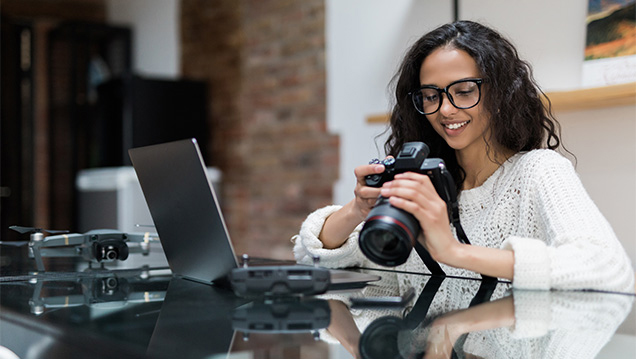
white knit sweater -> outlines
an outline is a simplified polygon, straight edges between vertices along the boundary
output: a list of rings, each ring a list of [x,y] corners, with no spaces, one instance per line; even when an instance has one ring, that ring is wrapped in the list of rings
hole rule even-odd
[[[629,259],[609,224],[588,195],[569,160],[552,150],[535,150],[516,154],[503,164],[482,186],[461,192],[459,196],[460,219],[471,245],[510,249],[514,251],[514,270],[513,287],[528,289],[590,289],[634,292],[634,272]],[[321,265],[328,267],[344,267],[356,265],[370,267],[376,266],[363,255],[357,243],[362,222],[339,249],[325,249],[318,237],[327,217],[338,210],[341,206],[328,206],[311,213],[302,225],[299,234],[293,237],[295,258],[301,263],[312,263],[312,256],[319,255]],[[414,250],[408,260],[396,269],[420,273],[428,271]],[[476,273],[461,269],[441,265],[447,275],[477,277]],[[402,279],[397,273],[398,283]]]
[[[625,320],[632,307],[634,298],[630,295],[568,291],[535,291],[513,290],[515,324],[510,327],[492,328],[469,333],[460,349],[464,352],[480,358],[595,358],[612,337],[621,323]],[[412,331],[402,331],[398,340],[404,358],[414,357],[413,353],[422,353],[426,347],[431,328],[423,325]],[[446,309],[443,313],[453,315],[465,310],[473,312],[472,321],[463,323],[474,325],[479,322],[479,312],[483,307],[453,307],[453,303],[447,303]]]

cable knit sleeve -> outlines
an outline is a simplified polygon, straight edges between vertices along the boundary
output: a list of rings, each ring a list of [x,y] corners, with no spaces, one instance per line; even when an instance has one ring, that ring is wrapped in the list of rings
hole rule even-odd
[[[603,337],[605,342],[611,337],[630,312],[633,305],[634,296],[610,293],[594,293],[574,291],[536,291],[514,290],[513,294],[515,311],[515,326],[512,331],[512,335],[517,338],[542,336],[548,334],[552,330],[564,330],[575,333],[593,333],[595,337]],[[601,342],[597,347],[601,348],[605,343]]]
[[[301,226],[299,234],[293,237],[294,247],[294,256],[298,263],[309,264],[313,262],[313,257],[319,257],[321,266],[333,268],[341,268],[353,266],[359,266],[366,262],[365,257],[359,249],[357,242],[358,235],[362,227],[362,222],[350,235],[346,242],[341,247],[334,249],[329,249],[323,248],[323,244],[319,238],[320,233],[327,218],[332,214],[341,208],[341,206],[333,205],[316,210],[308,216]]]
[[[541,227],[544,238],[526,238],[518,236],[507,237],[501,247],[513,250],[515,259],[513,284],[515,288],[538,289],[590,289],[634,292],[634,273],[629,259],[610,225],[593,202],[585,190],[570,161],[553,151],[539,150],[526,154],[527,158],[522,163],[526,186],[520,186],[521,196],[528,198],[521,203],[525,214],[530,214],[537,219],[528,221],[532,226]]]

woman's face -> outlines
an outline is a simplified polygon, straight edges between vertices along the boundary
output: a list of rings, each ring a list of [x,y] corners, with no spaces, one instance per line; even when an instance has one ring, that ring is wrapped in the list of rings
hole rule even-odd
[[[446,94],[442,94],[442,104],[438,111],[426,117],[438,134],[446,141],[449,146],[457,151],[486,151],[484,139],[489,129],[489,118],[482,104],[483,98],[483,92],[481,101],[474,107],[467,109],[458,109],[451,104]],[[455,81],[472,78],[480,78],[481,76],[476,63],[470,55],[464,51],[452,48],[442,47],[435,50],[425,58],[420,69],[420,85],[432,85],[442,89]]]

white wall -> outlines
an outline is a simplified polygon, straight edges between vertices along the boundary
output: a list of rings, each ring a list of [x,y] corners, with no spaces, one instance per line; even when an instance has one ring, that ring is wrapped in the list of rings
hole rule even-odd
[[[344,204],[352,198],[355,179],[352,169],[374,157],[382,157],[384,137],[377,140],[380,152],[376,147],[375,136],[383,132],[386,126],[366,124],[366,116],[389,112],[387,86],[408,46],[425,32],[452,20],[451,0],[326,0],[327,78],[327,117],[329,130],[341,136],[340,177],[334,185],[334,203]],[[610,222],[636,265],[636,109],[632,106],[556,114],[564,129],[564,141],[578,158],[578,170],[589,193]],[[538,81],[546,92],[580,87],[585,34],[585,20],[587,0],[546,0],[524,1],[494,0],[460,0],[459,18],[480,21],[498,29],[515,43],[522,57],[532,63]],[[111,23],[131,25],[134,33],[133,43],[134,69],[137,73],[165,77],[178,77],[180,73],[179,52],[179,0],[108,0],[108,18]]]
[[[180,77],[179,6],[179,0],[107,0],[107,16],[108,22],[114,25],[125,25],[131,27],[133,33],[132,38],[133,52],[133,70],[135,74],[163,78],[176,78]]]
[[[536,79],[545,91],[569,90],[580,87],[585,44],[585,22],[588,0],[545,0],[523,1],[489,0],[460,0],[459,15],[460,19],[477,21],[495,28],[511,40],[516,46],[521,57],[531,63],[534,69]]]
[[[574,111],[555,114],[563,127],[563,142],[577,157],[577,170],[583,183],[593,200],[611,224],[617,236],[627,251],[636,270],[636,108],[632,106],[622,106],[583,111]]]
[[[334,202],[342,204],[352,199],[355,180],[353,169],[375,157],[384,157],[383,150],[384,137],[376,142],[380,151],[376,149],[375,136],[384,131],[385,125],[366,125],[366,116],[389,112],[389,95],[387,85],[395,73],[402,57],[411,43],[424,33],[452,19],[451,1],[381,0],[326,0],[327,104],[327,117],[329,130],[340,135],[340,177],[334,187]]]
[[[334,186],[334,202],[342,204],[352,199],[355,180],[352,169],[378,155],[373,137],[382,132],[386,126],[366,124],[365,118],[370,115],[389,112],[387,85],[396,70],[399,61],[409,45],[428,30],[452,20],[451,1],[425,0],[327,0],[327,76],[328,122],[329,130],[341,136],[340,178]],[[633,105],[623,107],[555,114],[564,128],[563,138],[566,145],[578,158],[577,169],[590,195],[608,219],[636,265],[636,110]],[[524,1],[494,0],[460,0],[459,15],[461,19],[480,21],[500,31],[515,43],[521,56],[533,65],[536,79],[546,92],[580,88],[585,37],[585,18],[587,11],[587,0],[546,0]],[[383,137],[379,142],[381,149]]]

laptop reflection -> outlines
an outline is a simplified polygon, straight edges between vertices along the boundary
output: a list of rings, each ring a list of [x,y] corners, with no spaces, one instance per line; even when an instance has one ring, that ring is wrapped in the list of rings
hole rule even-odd
[[[235,308],[249,301],[235,296],[233,292],[227,289],[207,285],[176,277],[172,277],[167,293],[147,350],[148,357],[157,358],[199,358],[208,357],[214,354],[226,353],[231,349],[234,333],[229,313]]]

